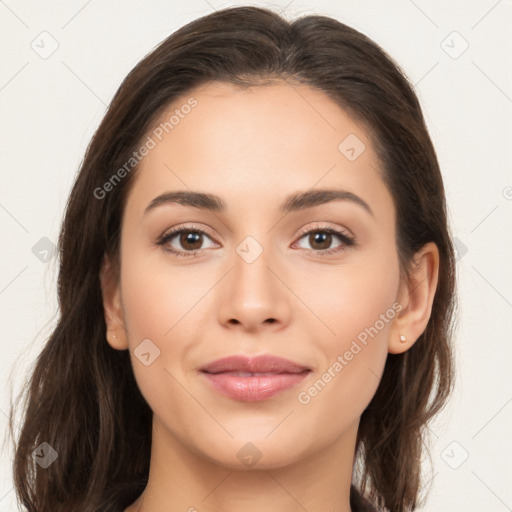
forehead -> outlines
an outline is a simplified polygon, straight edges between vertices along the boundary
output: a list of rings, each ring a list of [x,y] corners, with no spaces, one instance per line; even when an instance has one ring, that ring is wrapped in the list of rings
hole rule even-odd
[[[287,194],[290,190],[309,189],[315,187],[342,186],[350,190],[364,193],[370,202],[372,195],[387,193],[380,175],[379,164],[370,136],[361,124],[352,118],[335,102],[324,93],[305,85],[292,85],[282,80],[268,85],[243,88],[232,84],[212,83],[197,88],[175,100],[162,114],[146,136],[151,139],[153,147],[141,161],[136,172],[136,181],[127,203],[148,202],[157,194],[174,189],[191,189],[214,193],[220,196],[233,195],[245,195],[248,201],[257,196],[260,203],[265,198],[271,202],[279,195]]]

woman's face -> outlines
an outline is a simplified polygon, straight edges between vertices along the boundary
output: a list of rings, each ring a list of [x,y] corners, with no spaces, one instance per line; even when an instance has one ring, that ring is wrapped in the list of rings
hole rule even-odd
[[[368,134],[325,94],[307,87],[279,83],[247,89],[216,83],[194,90],[170,107],[142,141],[147,147],[128,197],[122,221],[119,305],[136,381],[154,414],[157,431],[202,457],[229,467],[242,467],[250,459],[267,468],[283,466],[338,443],[354,442],[360,416],[376,391],[386,361],[389,339],[399,336],[395,326],[400,285],[399,265],[395,243],[395,216],[392,198],[382,179],[380,165]],[[209,376],[200,369],[215,360],[235,355],[248,356],[269,355],[284,358],[308,369],[302,376]],[[212,209],[209,200],[193,205],[155,197],[177,192],[215,195],[224,207]],[[184,232],[171,234],[161,245],[157,242],[175,228]],[[275,384],[279,381],[293,387],[279,391]],[[219,391],[215,384],[228,386],[232,394]]]

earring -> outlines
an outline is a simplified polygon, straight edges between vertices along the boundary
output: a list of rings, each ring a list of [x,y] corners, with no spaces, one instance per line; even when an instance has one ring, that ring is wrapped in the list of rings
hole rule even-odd
[[[406,337],[404,335],[400,335],[400,342],[403,343],[407,341]]]

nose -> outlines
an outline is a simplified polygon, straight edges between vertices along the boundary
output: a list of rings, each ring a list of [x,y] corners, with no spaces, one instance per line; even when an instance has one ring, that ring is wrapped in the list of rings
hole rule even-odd
[[[289,323],[290,315],[290,296],[282,282],[275,274],[279,274],[278,265],[270,262],[265,251],[254,261],[249,262],[235,253],[231,261],[233,267],[224,280],[218,291],[218,309],[219,321],[224,327],[235,328],[250,332],[256,332],[260,330],[280,330]]]

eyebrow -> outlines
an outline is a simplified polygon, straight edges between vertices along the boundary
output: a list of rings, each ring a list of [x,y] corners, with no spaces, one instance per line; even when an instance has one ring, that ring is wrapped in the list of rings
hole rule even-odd
[[[371,215],[374,216],[370,207],[362,198],[351,192],[341,189],[316,189],[307,191],[294,193],[287,197],[280,207],[282,213],[286,213],[298,211],[324,204],[337,200],[349,201],[361,207]],[[227,208],[226,203],[218,196],[212,194],[193,191],[174,191],[164,193],[154,198],[144,211],[144,215],[158,207],[167,204],[176,203],[214,212],[224,212]]]

